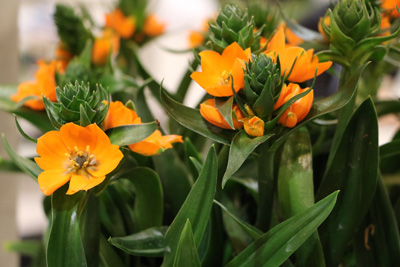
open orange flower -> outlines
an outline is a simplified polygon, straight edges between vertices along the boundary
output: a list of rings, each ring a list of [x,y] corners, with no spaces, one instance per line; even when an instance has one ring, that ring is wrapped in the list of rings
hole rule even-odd
[[[191,78],[194,80],[211,95],[219,97],[233,95],[231,75],[232,75],[234,85],[234,89],[236,92],[244,87],[244,76],[245,62],[248,62],[251,57],[251,53],[250,48],[244,50],[235,42],[224,49],[222,55],[214,51],[206,51],[200,52],[202,73],[196,71],[191,74]]]
[[[168,135],[162,136],[160,131],[156,130],[155,132],[144,140],[134,144],[129,145],[129,148],[133,151],[140,154],[147,156],[157,155],[169,148],[172,148],[172,143],[179,142],[183,143],[182,137],[178,135]],[[123,105],[121,101],[110,102],[108,113],[103,123],[104,130],[115,127],[124,125],[135,124],[141,124],[141,119],[137,116],[136,112]]]
[[[292,104],[283,114],[278,121],[278,123],[286,127],[293,128],[297,123],[302,121],[306,117],[310,110],[313,102],[313,96],[314,98],[313,89],[309,93]],[[295,96],[304,92],[310,88],[301,89],[298,84],[291,83],[288,85],[283,87],[281,91],[280,95],[277,101],[274,106],[274,110],[276,110],[286,103],[288,101]]]
[[[73,194],[81,190],[89,190],[104,181],[106,175],[115,169],[123,157],[122,153],[117,145],[112,145],[108,137],[95,123],[84,127],[71,123],[67,123],[60,128],[60,131],[52,131],[48,132],[38,139],[36,150],[40,157],[36,157],[35,161],[43,171],[38,178],[39,185],[42,192],[46,195],[50,195],[70,180],[68,194]]]
[[[214,99],[208,99],[200,105],[200,113],[204,119],[205,119],[212,124],[217,126],[221,128],[228,129],[232,130],[231,126],[229,125],[223,117],[215,106],[215,102]],[[232,110],[233,114],[233,121],[234,129],[240,129],[243,127],[243,123],[240,120],[244,117],[243,114],[239,108],[235,103]]]
[[[252,136],[256,136],[259,137],[264,135],[264,128],[265,124],[263,120],[256,116],[254,116],[250,118],[244,118],[240,121],[243,121],[244,127],[244,129],[248,135]]]
[[[200,31],[194,31],[194,30],[189,32],[189,47],[191,48],[195,48],[203,44],[205,40],[206,34],[208,30],[209,24],[210,19],[208,19],[204,21],[202,28]]]
[[[155,15],[151,14],[149,14],[146,18],[143,28],[143,31],[145,35],[153,37],[156,36],[160,35],[165,31],[166,25],[165,23],[159,21],[159,20]]]
[[[61,66],[59,62],[54,60],[48,64],[40,59],[37,63],[39,68],[35,74],[36,81],[27,81],[19,84],[17,93],[11,96],[11,99],[16,102],[19,102],[25,98],[31,96],[35,96],[39,99],[32,99],[25,102],[24,105],[32,109],[37,110],[44,110],[45,107],[42,99],[42,95],[50,99],[50,101],[56,101],[56,86],[55,75],[56,71],[61,70]]]
[[[394,18],[398,18],[400,15],[397,10],[396,7],[397,5],[400,9],[400,0],[383,0],[381,4],[381,8],[382,8],[387,11],[388,11],[389,15]]]
[[[306,51],[300,47],[287,47],[285,43],[285,36],[283,28],[279,28],[278,30],[268,43],[267,48],[266,54],[271,57],[276,61],[278,56],[280,61],[281,69],[281,73],[287,75],[290,71],[294,63],[293,69],[288,79],[289,81],[296,82],[303,82],[313,78],[316,70],[318,67],[317,74],[318,75],[329,69],[332,64],[331,61],[320,63],[318,57],[313,54],[313,48]]]
[[[102,37],[98,38],[96,38],[93,45],[92,56],[92,62],[96,65],[102,66],[106,63],[109,56],[111,52],[115,54],[119,52],[120,41],[118,36],[108,29],[107,28],[104,32]]]
[[[105,19],[106,23],[105,26],[114,29],[122,38],[127,39],[131,37],[134,33],[136,29],[136,22],[135,18],[131,16],[127,17],[126,17],[120,9],[117,9],[112,12],[105,15]]]

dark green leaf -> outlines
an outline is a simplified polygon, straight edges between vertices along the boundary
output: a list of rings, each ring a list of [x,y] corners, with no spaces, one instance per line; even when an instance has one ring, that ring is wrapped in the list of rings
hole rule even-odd
[[[124,146],[140,142],[152,134],[157,128],[157,122],[150,122],[152,123],[147,123],[127,125],[120,126],[112,128],[107,130],[106,133],[109,137],[112,144],[118,145],[120,146]]]
[[[188,218],[193,224],[194,241],[197,247],[198,247],[202,238],[208,222],[214,197],[216,191],[217,177],[217,158],[214,146],[212,146],[209,151],[203,168],[198,178],[193,186],[182,207],[169,228],[166,237],[166,251],[164,259],[163,266],[171,266],[174,261],[179,241],[180,235]]]
[[[381,159],[383,159],[387,157],[390,157],[395,156],[400,154],[400,140],[396,139],[391,142],[387,143],[383,145],[379,148],[379,155]]]
[[[398,100],[389,100],[385,101],[377,101],[375,104],[378,116],[381,116],[392,113],[399,113],[400,111],[400,101]]]
[[[74,267],[81,266],[87,266],[83,243],[81,237],[81,233],[79,225],[79,206],[84,193],[76,193],[73,195],[65,195],[69,185],[66,185],[55,191],[52,196],[52,218],[47,251],[47,262],[48,266],[61,266],[59,267],[68,266]]]
[[[177,102],[167,95],[167,93],[161,87],[161,100],[165,108],[170,116],[175,120],[185,127],[193,131],[214,141],[225,144],[229,144],[233,137],[236,131],[226,130],[218,127],[207,122],[200,114],[199,110],[190,108],[183,105]]]
[[[326,171],[317,194],[317,199],[321,199],[336,190],[341,190],[341,194],[338,199],[337,204],[331,215],[321,227],[321,239],[325,252],[327,264],[336,264],[340,262],[346,250],[346,246],[353,237],[356,229],[363,219],[366,214],[372,201],[376,187],[378,171],[378,125],[376,112],[372,101],[369,97],[360,106],[353,115],[347,125],[331,162]]]
[[[165,243],[165,234],[167,230],[167,226],[161,226],[148,229],[142,231],[128,236],[120,237],[113,237],[108,239],[109,243],[118,248],[131,255],[139,256],[152,257],[162,257],[164,253]]]
[[[219,112],[232,129],[235,129],[233,124],[232,111],[234,97],[232,96],[225,101],[224,101],[220,98],[214,98],[215,103],[215,107],[217,108]]]
[[[4,146],[5,149],[8,154],[15,164],[17,166],[23,171],[33,178],[36,182],[39,175],[42,171],[37,164],[30,160],[20,156],[13,150],[7,141],[4,134],[2,134],[2,138]]]
[[[201,265],[198,253],[197,252],[197,248],[195,243],[191,225],[188,218],[187,221],[182,231],[179,241],[173,266],[176,267],[188,267],[186,266],[200,267]]]
[[[126,266],[110,244],[109,244],[106,239],[102,234],[100,237],[100,261],[101,265],[99,266],[108,267],[122,267]]]
[[[267,134],[261,137],[254,137],[252,138],[248,136],[244,130],[240,130],[235,136],[233,140],[229,153],[229,159],[227,168],[222,181],[222,187],[224,187],[229,178],[237,171],[247,158],[254,150],[257,146],[268,140],[273,134]]]
[[[277,267],[287,260],[291,254],[295,252],[311,235],[326,218],[334,207],[338,193],[339,192],[335,192],[330,195],[313,206],[283,222],[273,228],[251,244],[242,252],[226,265],[226,267],[245,266],[260,266]]]
[[[194,145],[188,137],[186,137],[184,143],[184,151],[186,166],[189,166],[189,168],[193,177],[197,177],[201,170],[202,166],[199,168],[198,164],[199,162],[201,166],[202,164],[202,159],[199,153]],[[190,162],[190,164],[188,160],[192,161]]]

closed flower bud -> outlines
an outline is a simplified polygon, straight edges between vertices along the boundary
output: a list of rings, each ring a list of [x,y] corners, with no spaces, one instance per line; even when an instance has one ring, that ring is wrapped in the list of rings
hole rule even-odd
[[[245,94],[247,102],[253,109],[257,116],[264,118],[270,114],[273,110],[273,106],[274,104],[273,99],[280,90],[281,84],[281,71],[279,65],[274,63],[274,60],[265,54],[261,54],[248,63],[248,67],[246,71],[245,78],[244,94]]]
[[[209,36],[210,41],[208,43],[214,51],[221,53],[226,47],[235,42],[237,42],[243,49],[250,48],[254,51],[258,50],[260,46],[260,31],[254,31],[255,26],[253,19],[249,17],[247,10],[245,12],[235,5],[230,5],[228,4],[221,9],[215,22],[209,24],[210,29]]]
[[[84,126],[94,123],[100,126],[106,116],[108,108],[109,95],[105,89],[100,85],[96,86],[96,90],[91,90],[89,84],[75,82],[75,85],[69,83],[62,88],[58,87],[56,88],[57,102],[52,102],[46,97],[43,98],[46,110],[50,120],[54,127],[59,128],[63,125],[69,122],[72,122],[79,125]]]
[[[244,129],[248,135],[252,136],[256,136],[259,137],[264,135],[264,126],[265,124],[263,120],[256,116],[249,118],[245,118],[241,120],[243,122],[244,128]]]
[[[283,114],[277,122],[285,127],[292,128],[298,123],[302,121],[306,117],[310,110],[313,102],[313,89],[308,94],[294,102],[291,106],[289,106]],[[295,96],[304,92],[308,90],[308,88],[303,89],[302,90],[298,84],[291,83],[288,85],[283,87],[280,94],[279,98],[275,104],[274,109],[276,110],[278,109]]]
[[[215,106],[215,104],[214,99],[208,99],[200,105],[200,113],[204,119],[208,121],[208,122],[221,128],[233,130],[231,127],[218,110]],[[234,129],[239,129],[243,127],[243,123],[240,121],[243,117],[243,113],[242,113],[237,105],[233,105],[232,112],[232,116]]]

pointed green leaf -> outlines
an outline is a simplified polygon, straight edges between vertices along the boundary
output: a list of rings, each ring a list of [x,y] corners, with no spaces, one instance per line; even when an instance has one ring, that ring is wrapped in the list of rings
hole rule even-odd
[[[102,234],[100,237],[100,261],[101,265],[99,266],[108,267],[122,267],[126,266],[119,256],[113,248],[107,241],[105,237]]]
[[[202,159],[199,153],[194,145],[188,137],[186,137],[184,143],[184,151],[186,166],[188,166],[191,173],[193,177],[197,177],[201,170],[202,166],[199,169],[198,163],[202,164]],[[189,162],[188,160],[190,160],[190,164]]]
[[[33,138],[26,134],[22,128],[19,123],[16,115],[14,113],[15,122],[18,130],[23,137],[30,141],[34,143],[37,143],[37,140]]]
[[[66,185],[55,191],[52,196],[52,218],[47,251],[47,262],[48,266],[58,266],[63,267],[72,266],[87,266],[84,247],[81,237],[81,233],[79,225],[79,206],[84,193],[79,192],[72,195],[65,195],[69,185]]]
[[[377,115],[371,98],[367,98],[359,107],[353,115],[347,125],[331,162],[326,171],[317,194],[317,199],[321,199],[336,190],[341,190],[341,194],[338,199],[337,204],[331,215],[322,226],[321,239],[325,252],[327,264],[335,264],[340,262],[346,250],[346,246],[354,235],[356,229],[363,219],[366,214],[372,201],[376,187],[378,171],[378,128]]]
[[[93,43],[91,39],[88,39],[86,42],[84,47],[83,50],[79,56],[79,63],[81,63],[86,69],[90,69],[91,63],[92,51]]]
[[[190,108],[183,105],[177,102],[167,95],[167,94],[163,88],[161,88],[161,100],[165,108],[170,116],[179,123],[185,127],[193,131],[214,141],[225,144],[229,144],[233,137],[235,133],[234,131],[228,130],[223,129],[209,123],[201,116],[199,110]]]
[[[379,152],[380,159],[385,159],[383,158],[395,156],[400,154],[400,140],[398,139],[396,139],[391,142],[385,144],[381,146],[380,145]]]
[[[80,126],[85,127],[91,124],[90,118],[89,118],[87,113],[83,105],[81,103],[80,108]]]
[[[278,267],[288,259],[290,255],[294,253],[309,237],[327,217],[333,208],[335,204],[338,192],[335,192],[306,210],[292,217],[276,226],[256,240],[237,256],[226,265],[226,267],[247,266],[253,266]]]
[[[267,134],[261,137],[254,137],[252,138],[248,136],[244,130],[240,130],[235,136],[232,142],[229,152],[229,159],[227,168],[222,181],[222,187],[224,187],[226,183],[233,174],[237,171],[247,158],[254,150],[257,146],[268,140],[273,134]]]
[[[120,126],[112,128],[107,130],[106,133],[109,137],[112,144],[118,145],[120,146],[124,146],[140,142],[152,134],[157,128],[157,122],[150,122],[152,123],[147,123],[127,125]]]
[[[109,243],[118,248],[131,255],[139,256],[152,257],[162,257],[164,253],[165,245],[165,235],[167,230],[167,226],[160,226],[158,227],[153,227],[131,235],[122,237],[110,237],[108,240]]]
[[[9,156],[15,164],[19,168],[30,176],[37,182],[37,178],[42,171],[38,165],[32,161],[23,157],[19,156],[11,147],[8,142],[4,134],[2,134],[2,138],[4,146],[5,149]]]
[[[208,222],[214,197],[216,191],[217,177],[217,158],[214,146],[212,146],[209,151],[203,168],[199,176],[182,206],[182,207],[169,228],[166,237],[166,249],[164,259],[163,266],[171,266],[174,261],[179,241],[180,235],[188,218],[193,224],[193,233],[196,246],[198,247],[202,238]]]
[[[188,218],[187,221],[182,231],[179,241],[173,266],[176,267],[188,267],[186,266],[200,267],[201,265],[194,238],[191,225]]]
[[[217,108],[219,112],[232,129],[234,129],[232,114],[233,101],[234,97],[232,96],[225,101],[221,98],[214,98],[215,103],[215,107]]]

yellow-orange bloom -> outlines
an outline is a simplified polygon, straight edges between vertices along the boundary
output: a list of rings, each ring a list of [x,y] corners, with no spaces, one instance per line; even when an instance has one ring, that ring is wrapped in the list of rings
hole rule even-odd
[[[131,37],[134,33],[136,29],[136,22],[135,18],[131,16],[127,17],[126,17],[120,9],[117,9],[112,12],[105,15],[105,19],[106,23],[105,26],[114,29],[122,38],[127,39]]]
[[[397,10],[396,7],[396,6],[400,8],[400,0],[383,0],[381,4],[381,6],[384,10],[388,11],[390,16],[394,18],[398,18],[400,15]]]
[[[159,130],[157,130],[144,140],[134,144],[129,145],[129,148],[133,151],[139,154],[146,156],[150,156],[157,155],[169,148],[172,148],[172,143],[178,142],[183,143],[182,136],[176,135],[167,135],[163,136]]]
[[[207,31],[208,31],[209,23],[210,19],[209,19],[204,22],[204,23],[201,30],[199,31],[190,31],[189,34],[189,44],[190,48],[195,48],[203,44],[205,40],[205,36]]]
[[[293,128],[297,123],[302,121],[306,117],[310,110],[313,102],[314,95],[312,89],[308,94],[293,103],[283,114],[278,121],[278,123],[286,127]],[[288,101],[295,96],[304,92],[310,88],[301,89],[299,85],[293,83],[289,83],[289,85],[283,87],[281,91],[280,95],[277,101],[274,106],[275,111]]]
[[[204,119],[205,119],[212,124],[217,126],[221,128],[228,129],[232,130],[231,126],[229,125],[223,117],[215,106],[215,102],[214,99],[208,99],[200,105],[200,113]],[[244,117],[243,114],[239,108],[235,103],[232,110],[233,112],[232,116],[234,129],[240,129],[243,127],[243,123],[240,120]]]
[[[244,118],[240,121],[242,121],[244,125],[244,129],[248,135],[252,136],[256,136],[259,137],[264,135],[264,128],[265,124],[263,120],[256,116],[249,118]]]
[[[138,124],[142,123],[140,118],[135,111],[126,107],[122,102],[118,101],[114,101],[109,104],[109,107],[108,112],[104,121],[103,122],[103,129],[106,130],[110,128],[112,128],[123,125],[132,124]]]
[[[224,49],[222,55],[214,51],[206,51],[200,52],[202,73],[196,71],[191,74],[191,78],[194,80],[211,95],[219,97],[233,95],[232,88],[232,83],[231,76],[233,77],[234,89],[236,92],[244,87],[244,76],[245,62],[248,62],[251,57],[251,53],[250,48],[244,50],[235,42]]]
[[[119,49],[120,43],[119,37],[109,30],[106,29],[103,34],[104,35],[100,38],[96,38],[93,45],[92,56],[92,60],[93,64],[101,66],[105,64],[111,52],[115,54],[118,53]]]
[[[183,143],[182,137],[178,135],[168,135],[162,136],[160,131],[156,130],[154,133],[142,141],[128,146],[133,151],[140,154],[147,156],[157,155],[169,148],[172,148],[172,143],[179,142]],[[137,116],[136,112],[128,108],[120,102],[116,101],[110,103],[108,113],[103,123],[103,127],[105,130],[111,128],[124,125],[135,124],[141,124],[141,119]]]
[[[153,14],[149,14],[146,18],[143,28],[143,31],[145,35],[153,37],[160,35],[165,31],[166,25],[165,23],[159,21],[159,19],[154,15]]]
[[[107,135],[95,124],[82,127],[72,123],[67,123],[60,128],[60,131],[52,131],[48,132],[38,139],[36,150],[40,157],[36,157],[35,161],[43,171],[38,177],[38,181],[41,191],[46,195],[50,195],[59,188],[69,181],[69,188],[66,194],[73,194],[81,190],[88,190],[103,182],[105,176],[116,168],[123,156],[117,145],[112,145]]]
[[[316,70],[318,67],[317,74],[318,75],[329,69],[332,64],[331,61],[320,63],[318,57],[313,54],[313,48],[306,51],[300,47],[287,47],[285,44],[285,35],[283,29],[284,28],[280,28],[271,39],[268,44],[266,54],[271,57],[276,61],[278,56],[280,62],[282,75],[287,75],[290,71],[293,65],[293,68],[288,80],[294,82],[303,82],[313,78]]]
[[[286,38],[287,43],[286,47],[295,46],[297,46],[303,43],[304,41],[303,39],[296,35],[294,33],[285,23],[281,23],[278,27],[278,29],[282,27],[284,29],[284,33]]]
[[[37,63],[39,67],[35,74],[36,81],[29,81],[23,82],[18,86],[17,93],[11,96],[11,99],[16,102],[19,102],[25,98],[31,96],[35,96],[39,99],[32,99],[25,102],[24,105],[32,109],[37,110],[44,110],[45,107],[42,99],[42,95],[50,99],[50,101],[56,101],[56,89],[55,72],[62,68],[58,61],[52,61],[48,64],[40,59]]]

